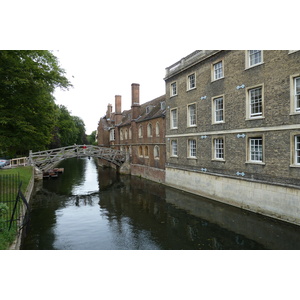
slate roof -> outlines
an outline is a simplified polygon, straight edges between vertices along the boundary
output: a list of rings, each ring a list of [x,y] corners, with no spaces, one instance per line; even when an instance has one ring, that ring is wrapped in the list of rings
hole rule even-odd
[[[162,109],[161,102],[165,102],[167,96],[163,95],[161,96],[156,98],[152,100],[145,103],[141,104],[141,113],[139,117],[135,120],[137,122],[141,122],[152,119],[165,116],[166,109],[165,106]],[[126,110],[128,111],[123,111],[123,115],[122,122],[119,124],[115,124],[118,126],[123,126],[128,125],[131,123],[132,117],[132,110]],[[149,108],[149,112],[147,114],[147,107]]]

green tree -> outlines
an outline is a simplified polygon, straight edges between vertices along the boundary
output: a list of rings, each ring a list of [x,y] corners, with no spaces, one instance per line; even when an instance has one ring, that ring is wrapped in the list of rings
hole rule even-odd
[[[6,155],[27,154],[29,149],[36,150],[44,150],[51,142],[54,129],[56,124],[55,115],[56,108],[53,95],[55,88],[59,87],[63,89],[67,89],[72,85],[65,76],[65,71],[59,66],[57,58],[50,51],[44,50],[12,50],[10,51],[0,51],[0,155]]]
[[[97,145],[96,136],[97,131],[96,130],[94,131],[89,135],[87,135],[88,144],[95,145]]]

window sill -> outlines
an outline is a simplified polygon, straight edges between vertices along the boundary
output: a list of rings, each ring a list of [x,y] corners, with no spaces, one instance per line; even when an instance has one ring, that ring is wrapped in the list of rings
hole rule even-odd
[[[293,164],[288,167],[295,168],[300,168],[300,165]]]
[[[187,159],[192,160],[197,160],[197,157],[187,157]]]
[[[262,62],[251,66],[247,66],[245,69],[245,71],[256,67],[264,64],[264,62]]]
[[[226,77],[224,77],[224,76],[217,79],[213,79],[212,78],[211,83],[224,79]]]
[[[264,119],[266,118],[264,116],[260,116],[258,117],[252,117],[244,119],[247,121],[252,121]]]
[[[194,88],[187,89],[186,92],[192,91],[197,89],[197,87],[192,87]]]
[[[293,111],[295,112],[292,112],[288,115],[300,115],[300,111]]]
[[[266,164],[264,162],[256,161],[246,161],[245,164],[251,164],[260,165],[264,166]]]
[[[225,124],[225,121],[221,121],[217,122],[213,122],[212,125],[214,125]]]
[[[214,158],[210,161],[215,162],[219,162],[224,163],[227,161],[223,159],[218,159]]]

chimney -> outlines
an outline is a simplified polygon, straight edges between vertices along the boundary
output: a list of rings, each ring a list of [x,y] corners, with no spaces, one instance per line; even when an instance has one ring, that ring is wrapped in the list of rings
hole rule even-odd
[[[139,84],[134,83],[131,85],[132,91],[132,107],[131,105],[132,111],[132,119],[137,119],[140,114],[140,110],[139,95]]]
[[[115,95],[115,123],[116,125],[120,123],[121,123],[122,119],[121,101],[121,96],[119,95]]]
[[[111,117],[112,109],[112,105],[110,104],[108,104],[107,109],[106,115],[106,119],[110,119]]]

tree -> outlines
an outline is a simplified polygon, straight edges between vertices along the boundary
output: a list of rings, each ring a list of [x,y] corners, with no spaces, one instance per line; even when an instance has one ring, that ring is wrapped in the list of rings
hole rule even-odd
[[[50,51],[44,50],[13,50],[11,51],[0,51],[0,153],[7,155],[27,154],[29,150],[43,150],[50,144],[55,125],[55,117],[56,108],[53,95],[55,88],[59,87],[63,89],[67,89],[72,85],[65,76],[65,71],[59,66],[57,58]]]
[[[96,138],[97,131],[95,130],[89,135],[87,135],[88,144],[95,145],[97,145]]]

